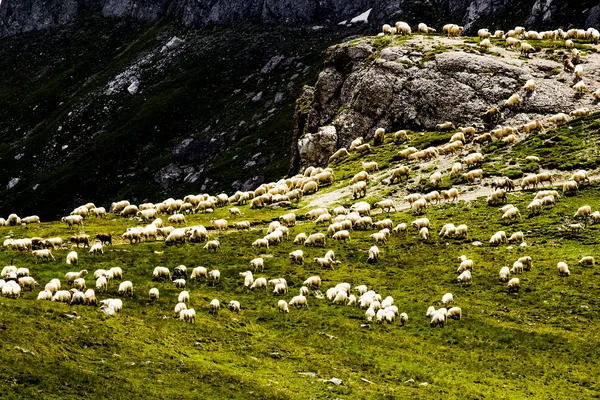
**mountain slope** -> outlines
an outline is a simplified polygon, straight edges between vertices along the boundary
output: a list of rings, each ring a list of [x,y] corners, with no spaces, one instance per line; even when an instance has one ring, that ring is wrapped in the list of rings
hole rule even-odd
[[[56,31],[45,31],[1,41],[0,50],[2,91],[0,95],[0,138],[0,163],[1,213],[34,209],[46,218],[63,214],[81,200],[95,198],[104,201],[126,197],[140,200],[160,198],[165,192],[186,194],[190,191],[219,190],[258,184],[278,176],[288,166],[294,101],[303,84],[315,79],[324,48],[354,31],[345,29],[340,31],[254,27],[188,30],[161,23],[150,25],[128,20],[108,20],[92,14]],[[126,90],[134,81],[139,83],[138,92],[132,95]],[[172,49],[164,48],[176,35],[184,42],[174,42]]]

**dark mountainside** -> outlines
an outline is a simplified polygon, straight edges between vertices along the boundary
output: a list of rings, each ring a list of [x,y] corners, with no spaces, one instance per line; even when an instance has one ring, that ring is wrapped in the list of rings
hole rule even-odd
[[[439,28],[442,23],[456,22],[475,29],[480,26],[508,28],[518,24],[542,29],[548,27],[599,26],[600,6],[590,0],[571,4],[557,1],[504,1],[492,0],[424,2],[364,0],[360,1],[259,1],[218,0],[207,2],[148,0],[138,2],[118,0],[91,0],[81,1],[3,0],[0,6],[0,98],[0,213],[38,214],[44,219],[66,214],[76,205],[91,199],[103,205],[125,197],[135,202],[152,201],[193,193],[252,189],[264,181],[275,180],[287,173],[297,137],[304,129],[294,129],[294,108],[305,84],[314,85],[324,62],[327,47],[353,35],[378,31],[382,23],[405,20],[413,25],[422,21]],[[369,25],[341,26],[337,23],[371,9]]]

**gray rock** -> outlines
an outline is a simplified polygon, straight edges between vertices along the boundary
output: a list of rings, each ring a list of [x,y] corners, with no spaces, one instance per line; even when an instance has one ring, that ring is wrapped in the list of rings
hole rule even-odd
[[[162,189],[167,189],[173,185],[173,184],[181,179],[183,173],[182,169],[178,166],[176,164],[172,163],[163,168],[157,172],[154,176],[155,182],[159,184]]]
[[[313,134],[307,134],[298,141],[298,151],[300,159],[300,164],[302,168],[312,165],[324,165],[335,151],[338,137],[334,126],[327,126],[325,127],[321,127],[317,133]]]
[[[251,101],[255,103],[260,101],[262,98],[263,92],[260,92],[258,93],[252,97]]]
[[[478,247],[484,246],[483,245],[483,243],[479,241],[476,241],[472,242],[472,245]]]
[[[330,382],[336,385],[340,385],[342,384],[342,380],[338,378],[334,378],[336,377],[330,379]]]
[[[7,190],[11,189],[15,186],[20,182],[20,178],[18,177],[16,178],[11,178],[8,183],[6,187]]]
[[[177,48],[181,46],[181,45],[186,42],[184,40],[179,38],[176,36],[174,36],[165,46],[167,50],[172,50]]]
[[[138,92],[139,88],[139,81],[134,81],[128,86],[127,91],[128,91],[130,95],[134,95]]]

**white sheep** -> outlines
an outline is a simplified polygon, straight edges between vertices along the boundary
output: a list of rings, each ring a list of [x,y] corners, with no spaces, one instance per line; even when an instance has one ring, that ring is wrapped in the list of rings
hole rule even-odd
[[[241,308],[240,303],[240,302],[235,300],[231,300],[228,305],[229,310],[233,312],[239,313]]]
[[[321,280],[319,276],[311,276],[304,281],[303,284],[304,285],[309,288],[314,287],[320,287],[321,285]]]
[[[219,249],[221,248],[220,243],[218,240],[211,240],[207,242],[203,248],[208,251],[212,250],[215,252]]]
[[[180,320],[186,322],[192,323],[195,324],[196,322],[196,314],[195,309],[191,308],[192,309],[184,309],[180,310],[179,315]]]
[[[460,283],[465,284],[469,284],[469,286],[472,282],[471,278],[472,278],[471,272],[468,270],[466,270],[460,274],[457,278],[457,282]]]
[[[159,289],[157,288],[151,288],[149,291],[149,298],[151,301],[155,301],[159,300]]]
[[[507,285],[508,291],[509,293],[514,292],[518,292],[520,288],[520,282],[519,278],[513,278],[509,280]]]
[[[171,274],[168,268],[159,266],[157,266],[153,271],[153,278],[156,279],[167,279],[171,280]]]
[[[177,279],[173,280],[174,287],[181,289],[185,288],[186,284],[186,280],[184,279]]]
[[[557,267],[559,272],[559,276],[564,277],[566,277],[570,276],[570,271],[568,265],[564,262],[558,262]]]
[[[379,253],[379,249],[377,246],[373,246],[369,249],[368,256],[368,261],[369,263],[373,263],[377,261],[379,257],[380,251]]]
[[[295,296],[290,300],[289,305],[292,306],[292,305],[296,307],[296,308],[300,308],[304,307],[308,308],[308,304],[307,299],[305,296],[299,295]]]
[[[450,318],[458,320],[461,320],[462,315],[462,311],[461,308],[457,307],[453,307],[448,310],[448,312],[447,317]]]
[[[510,271],[508,267],[509,266],[505,266],[501,268],[499,274],[499,280],[502,282],[507,282],[509,279]]]
[[[218,270],[212,270],[208,272],[208,277],[213,283],[213,284],[219,281],[220,279],[220,271]]]
[[[123,281],[119,286],[118,290],[118,294],[122,296],[131,295],[129,296],[133,297],[133,285],[131,281]]]

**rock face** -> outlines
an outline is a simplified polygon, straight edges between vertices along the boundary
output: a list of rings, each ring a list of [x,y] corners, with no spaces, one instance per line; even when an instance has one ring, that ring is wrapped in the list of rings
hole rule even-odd
[[[71,22],[85,8],[99,8],[105,17],[129,17],[144,21],[155,21],[166,17],[180,22],[189,27],[197,27],[209,25],[228,25],[244,23],[265,24],[301,24],[324,23],[334,24],[351,19],[372,8],[369,19],[372,30],[378,31],[382,24],[402,20],[414,25],[420,22],[435,26],[450,22],[460,23],[468,30],[485,22],[494,28],[507,29],[503,24],[522,25],[535,28],[576,25],[598,26],[600,22],[600,10],[596,0],[585,0],[575,3],[561,0],[340,0],[206,0],[59,0],[2,0],[0,8],[0,36],[7,36],[56,26]]]
[[[338,144],[333,148],[327,138],[327,146],[311,146],[315,138],[308,134],[298,141],[298,161],[292,160],[292,166],[326,166],[328,157],[338,148],[347,147],[354,138],[361,136],[368,140],[373,138],[375,130],[380,127],[391,133],[404,128],[415,131],[435,130],[437,124],[448,120],[460,125],[479,125],[483,128],[492,129],[496,122],[517,126],[534,119],[543,119],[550,115],[583,107],[593,108],[593,97],[578,95],[572,88],[574,81],[571,73],[562,72],[562,65],[553,51],[525,61],[518,58],[518,53],[499,49],[493,54],[478,52],[475,45],[464,47],[457,42],[442,37],[428,40],[415,37],[377,52],[374,45],[380,39],[366,38],[331,47],[328,51],[326,64],[313,90],[306,89],[303,102],[310,105],[310,111],[304,110],[306,117],[295,119],[303,124],[297,127],[299,137],[326,125],[334,125]],[[600,77],[600,57],[595,53],[590,53],[585,60],[590,92],[600,86],[595,83]],[[501,108],[503,114],[500,120],[491,122],[482,120],[482,116],[492,105]],[[524,101],[515,107],[504,107],[505,99],[518,92]],[[524,83],[533,78],[537,86],[533,93],[525,93],[522,88]]]
[[[332,126],[320,127],[318,132],[314,134],[308,133],[298,141],[298,151],[301,162],[300,169],[311,165],[322,165],[326,164],[330,156],[336,149],[338,137],[336,132],[336,128]]]
[[[374,0],[326,0],[322,1],[306,0],[207,0],[203,1],[191,0],[78,0],[2,0],[0,7],[0,36],[8,36],[30,31],[53,27],[70,22],[85,8],[101,8],[104,17],[129,17],[144,21],[154,21],[166,17],[179,21],[187,26],[195,27],[209,25],[227,25],[245,23],[270,24],[288,24],[335,23],[354,17],[370,8]]]

